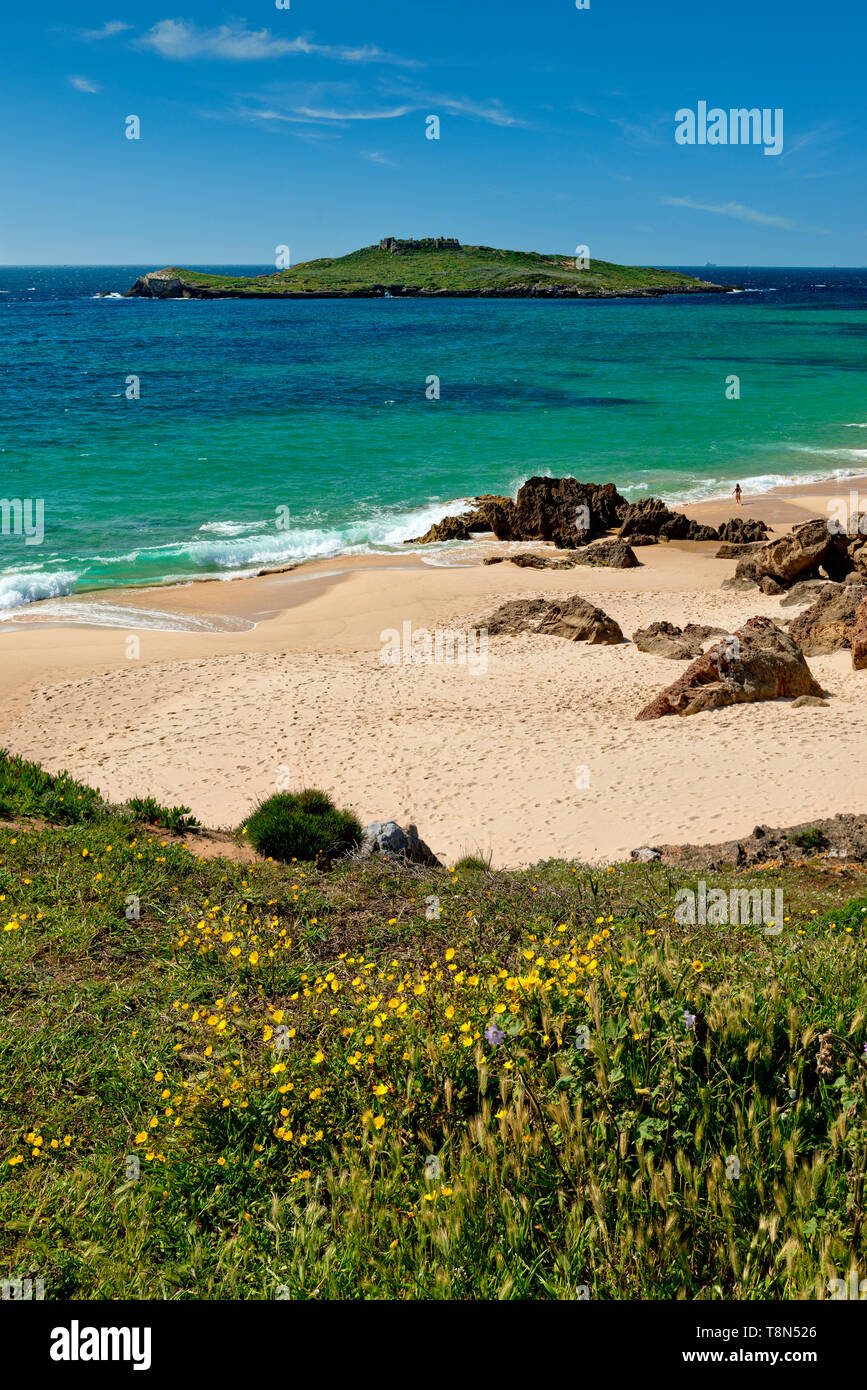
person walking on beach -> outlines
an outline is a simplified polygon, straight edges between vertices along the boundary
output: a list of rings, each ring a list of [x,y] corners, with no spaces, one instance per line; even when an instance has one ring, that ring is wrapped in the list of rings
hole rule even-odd
[[[739,483],[737,483],[734,490],[733,495],[736,501],[739,506],[741,505],[741,498],[742,492],[741,487]]]

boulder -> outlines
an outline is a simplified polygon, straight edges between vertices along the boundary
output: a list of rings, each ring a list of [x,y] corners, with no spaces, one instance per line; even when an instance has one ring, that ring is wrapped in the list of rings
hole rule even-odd
[[[827,580],[817,579],[800,581],[792,586],[781,600],[780,607],[799,606],[812,604],[825,592],[838,592],[839,586]]]
[[[758,581],[767,576],[786,588],[798,580],[818,576],[820,567],[829,579],[841,581],[851,569],[853,563],[847,554],[846,537],[829,531],[827,523],[821,520],[812,520],[801,524],[785,535],[742,557],[736,566],[735,577]]]
[[[508,541],[515,538],[515,503],[509,498],[493,498],[484,501],[478,510],[478,515],[486,525],[478,525],[475,529],[490,529],[497,540]]]
[[[143,276],[137,278],[130,290],[126,292],[126,297],[175,298],[182,298],[187,297],[185,284],[175,271],[170,268],[157,271],[149,272]]]
[[[769,532],[767,525],[761,520],[738,516],[734,516],[719,527],[719,540],[726,542],[740,544],[762,542]]]
[[[477,625],[491,635],[512,634],[527,632],[559,636],[571,641],[585,641],[591,644],[613,644],[625,640],[618,624],[600,609],[577,595],[554,599],[537,599],[525,598],[507,601],[486,618],[479,619]]]
[[[704,625],[688,624],[682,629],[666,621],[657,621],[633,634],[632,641],[639,650],[652,654],[680,660],[693,659],[701,654],[703,642],[713,636],[726,634],[724,629]]]
[[[776,596],[785,593],[784,586],[775,579],[768,575],[763,575],[758,582],[758,586],[761,592],[770,596]]]
[[[402,829],[394,820],[384,822],[374,822],[368,825],[365,831],[359,852],[362,857],[377,855],[390,859],[424,865],[430,867],[442,867],[441,863],[426,844],[420,838],[416,827],[411,824]]]
[[[580,482],[573,477],[559,478],[531,477],[518,490],[515,506],[513,530],[515,538],[531,540],[538,539],[552,541],[561,548],[572,548],[586,543],[592,536],[601,534],[617,526],[628,505],[612,483],[603,485]]]
[[[648,720],[671,714],[685,715],[738,703],[811,695],[822,698],[823,690],[813,677],[798,644],[768,617],[753,617],[733,635],[696,659],[674,683],[661,692],[638,713],[637,720]]]
[[[462,516],[458,517],[447,516],[441,521],[432,525],[423,536],[404,541],[405,544],[421,544],[459,540],[463,541],[471,539],[470,530],[466,518]]]
[[[799,613],[791,624],[790,633],[807,655],[825,655],[835,651],[849,649],[858,608],[867,595],[867,586],[858,584],[848,584],[839,586],[828,586],[810,607]]]
[[[641,533],[629,535],[629,543],[633,548],[641,546],[646,546],[659,544],[659,537],[655,535]]]
[[[854,567],[854,572],[859,578],[867,579],[867,545],[863,535],[859,535],[847,545],[847,552]]]
[[[639,562],[629,544],[619,538],[613,537],[593,542],[582,550],[575,552],[575,559],[572,563],[618,568],[630,568],[638,566]]]
[[[659,498],[647,497],[630,504],[622,519],[619,535],[631,539],[632,535],[652,535],[663,539],[718,540],[718,532],[715,528],[706,526],[687,518],[684,514],[672,512]]]
[[[757,589],[758,585],[757,580],[743,576],[734,575],[727,578],[721,584],[721,589],[731,590],[748,591]]]
[[[850,639],[853,668],[858,670],[867,668],[867,597],[860,602],[857,609]]]
[[[724,542],[715,553],[715,558],[724,559],[739,558],[743,555],[759,550],[765,545],[764,540],[749,542]]]
[[[829,707],[829,701],[820,697],[809,695],[802,695],[793,700],[790,707],[792,709],[814,706],[821,707]]]
[[[535,552],[526,552],[502,557],[518,567],[525,567],[539,569],[564,569],[573,568],[577,562],[577,556],[579,552],[555,552],[549,555]]]
[[[425,543],[445,539],[468,539],[470,531],[491,530],[497,540],[540,540],[552,542],[560,548],[569,549],[586,544],[588,540],[617,527],[628,505],[613,484],[583,483],[571,477],[561,478],[531,477],[519,489],[516,501],[494,495],[484,495],[474,499],[473,508],[459,518],[447,518],[431,527],[426,535],[406,543]]]

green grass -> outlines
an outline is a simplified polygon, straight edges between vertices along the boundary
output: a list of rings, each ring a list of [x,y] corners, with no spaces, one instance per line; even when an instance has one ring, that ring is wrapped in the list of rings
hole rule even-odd
[[[588,294],[645,290],[695,290],[701,282],[682,273],[652,268],[624,266],[593,259],[587,269],[577,269],[574,256],[523,252],[468,246],[459,250],[388,252],[371,245],[341,257],[312,260],[274,274],[255,277],[223,276],[176,268],[171,271],[191,284],[217,290],[247,290],[262,294],[313,293],[317,292],[362,293],[375,287],[406,288],[421,292],[445,291],[457,293],[504,292],[545,287],[580,288]]]
[[[714,875],[714,887],[783,887],[787,922],[778,937],[754,927],[682,927],[671,917],[675,891],[696,879],[658,865],[621,864],[608,871],[554,861],[524,872],[399,868],[377,860],[315,866],[204,860],[108,811],[73,824],[0,826],[0,1273],[44,1280],[46,1298],[575,1298],[582,1289],[607,1300],[823,1297],[828,1280],[864,1262],[867,1099],[864,867],[817,859],[799,867]],[[496,1047],[485,1036],[494,1021],[506,1040]],[[429,1157],[439,1159],[439,1179],[424,1176]]]

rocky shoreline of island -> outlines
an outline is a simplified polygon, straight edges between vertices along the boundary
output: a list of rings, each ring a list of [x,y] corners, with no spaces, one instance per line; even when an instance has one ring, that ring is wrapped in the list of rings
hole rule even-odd
[[[159,271],[139,277],[123,297],[158,299],[183,299],[216,300],[224,299],[291,300],[405,298],[428,299],[585,299],[656,298],[675,295],[691,295],[709,293],[731,293],[741,287],[702,282],[693,285],[611,289],[554,285],[519,284],[504,288],[483,288],[469,289],[441,288],[427,289],[396,283],[384,283],[362,288],[342,290],[330,289],[302,291],[224,288],[217,289]]]

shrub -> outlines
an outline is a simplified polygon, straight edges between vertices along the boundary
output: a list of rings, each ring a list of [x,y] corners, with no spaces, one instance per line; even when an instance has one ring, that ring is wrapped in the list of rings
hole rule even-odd
[[[199,823],[188,807],[177,806],[169,808],[163,807],[153,796],[144,798],[132,798],[126,804],[127,812],[132,819],[166,829],[173,833],[180,833],[197,828]]]
[[[344,853],[354,848],[362,838],[362,826],[351,812],[338,810],[326,794],[313,788],[294,794],[279,792],[261,803],[245,823],[247,837],[256,850],[267,857],[287,862],[293,859],[311,860],[321,855]]]
[[[792,833],[789,838],[794,845],[805,850],[820,850],[826,847],[828,843],[827,839],[822,830],[815,825],[806,830]]]

